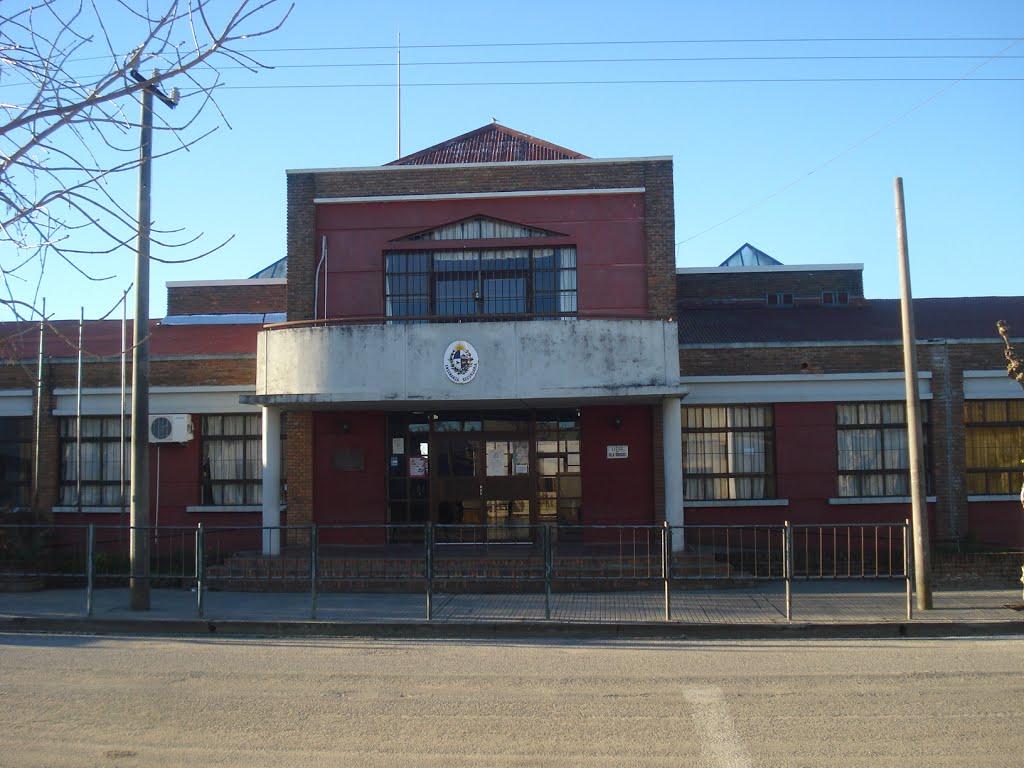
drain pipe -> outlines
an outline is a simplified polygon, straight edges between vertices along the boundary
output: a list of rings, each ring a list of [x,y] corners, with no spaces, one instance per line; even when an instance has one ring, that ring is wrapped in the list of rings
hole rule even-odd
[[[318,310],[320,269],[327,263],[327,237],[325,234],[322,238],[322,254],[317,266],[315,274],[314,295],[314,320],[318,318]],[[327,312],[327,273],[325,267],[324,274],[324,317],[326,320]]]

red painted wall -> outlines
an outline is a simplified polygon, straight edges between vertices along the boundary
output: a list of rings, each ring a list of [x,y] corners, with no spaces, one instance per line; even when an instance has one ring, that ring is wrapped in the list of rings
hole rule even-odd
[[[313,493],[314,520],[318,525],[351,524],[382,526],[352,531],[321,529],[320,540],[322,544],[360,543],[384,543],[386,539],[384,525],[387,521],[386,500],[386,423],[384,414],[355,412],[319,412],[314,414]],[[363,466],[361,470],[342,469],[337,466],[337,454],[342,451],[363,451]]]
[[[157,531],[151,547],[155,557],[169,557],[180,550],[194,551],[195,544],[194,531],[201,521],[206,529],[206,552],[244,551],[259,550],[261,546],[261,512],[243,512],[226,509],[222,512],[188,512],[187,507],[201,505],[201,440],[202,416],[193,414],[194,439],[187,443],[151,444],[149,450],[150,474],[150,523]],[[114,528],[130,524],[127,503],[125,513],[111,512],[56,513],[53,521],[59,525],[97,525],[97,550],[128,555],[128,540]],[[84,542],[84,532],[68,532],[63,536],[67,544],[76,539]]]
[[[468,199],[382,203],[322,204],[316,207],[317,241],[325,234],[328,239],[327,290],[328,316],[340,318],[374,318],[384,316],[383,254],[385,250],[444,246],[443,242],[395,243],[396,239],[462,219],[482,215],[556,232],[565,237],[478,241],[453,241],[449,247],[525,247],[529,245],[576,245],[578,306],[580,316],[616,315],[645,317],[648,313],[643,194],[615,194],[518,198]],[[321,271],[318,306],[319,317],[323,314],[324,275]]]
[[[581,408],[583,509],[582,522],[586,525],[653,525],[655,520],[652,430],[651,406],[602,406]],[[607,459],[607,445],[628,445],[629,455],[626,459]],[[618,532],[589,531],[587,541],[611,540],[618,537]],[[619,429],[614,426],[616,417],[622,421]]]
[[[1019,501],[1009,501],[969,502],[968,507],[968,539],[984,546],[1004,548],[1024,548],[1024,512]]]
[[[837,441],[834,402],[818,403],[778,403],[774,407],[776,447],[777,497],[789,501],[785,506],[756,506],[686,507],[685,522],[695,524],[780,525],[787,520],[795,524],[865,523],[901,523],[911,515],[910,502],[891,504],[829,504],[828,499],[837,497]],[[934,505],[930,505],[930,530],[934,532]]]

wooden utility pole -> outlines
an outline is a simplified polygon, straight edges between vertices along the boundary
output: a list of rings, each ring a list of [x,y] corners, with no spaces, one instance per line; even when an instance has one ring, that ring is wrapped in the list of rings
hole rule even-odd
[[[915,335],[902,178],[897,176],[894,181],[901,294],[901,315],[910,473],[915,579],[918,610],[930,610],[933,606],[932,600],[928,521],[926,501],[922,423],[920,416],[920,400],[918,388]]]
[[[130,511],[130,609],[135,610],[150,610],[150,558],[149,549],[150,527],[149,490],[149,380],[150,365],[149,344],[149,283],[150,261],[152,138],[153,122],[153,95],[172,108],[178,103],[176,89],[167,97],[156,86],[150,85],[141,90],[142,97],[138,200],[138,228],[135,270],[135,306],[132,361]],[[131,75],[140,82],[147,80],[134,70]]]

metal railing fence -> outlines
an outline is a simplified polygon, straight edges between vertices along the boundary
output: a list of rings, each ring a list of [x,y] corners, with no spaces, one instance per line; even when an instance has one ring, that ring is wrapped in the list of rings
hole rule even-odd
[[[558,590],[662,590],[664,621],[671,621],[672,587],[687,582],[784,582],[786,619],[792,620],[793,582],[815,580],[904,580],[907,617],[912,619],[912,590],[910,522],[901,524],[697,525],[672,526],[516,524],[514,531],[486,525],[394,524],[279,526],[166,526],[144,530],[150,538],[150,584],[194,589],[197,616],[204,616],[204,593],[213,585],[221,589],[309,591],[311,618],[316,619],[320,592],[391,590],[421,591],[425,600],[425,619],[434,619],[434,597],[441,593],[485,591],[543,591],[545,619],[552,618],[552,593]],[[36,578],[48,584],[85,585],[86,615],[92,615],[94,589],[128,582],[131,578],[130,541],[137,529],[125,526],[91,525],[0,525],[0,578]],[[261,554],[268,540],[280,543],[280,553],[270,556]]]

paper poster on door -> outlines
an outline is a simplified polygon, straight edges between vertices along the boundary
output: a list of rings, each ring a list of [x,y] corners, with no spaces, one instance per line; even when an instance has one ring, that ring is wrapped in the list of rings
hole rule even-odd
[[[529,443],[526,441],[515,441],[513,444],[513,462],[515,475],[525,475],[529,474]]]
[[[508,460],[509,456],[509,445],[507,441],[488,441],[486,444],[486,475],[489,477],[503,477],[508,476],[509,472]]]
[[[420,456],[413,456],[408,458],[409,477],[416,478],[422,478],[427,476],[427,458]]]

